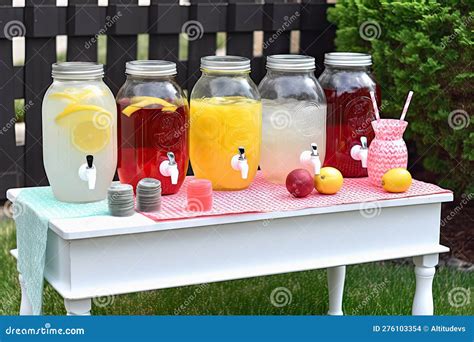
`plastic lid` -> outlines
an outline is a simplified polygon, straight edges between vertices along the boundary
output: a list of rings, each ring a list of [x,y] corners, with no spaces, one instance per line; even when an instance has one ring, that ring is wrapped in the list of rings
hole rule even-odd
[[[349,52],[332,52],[330,53],[326,53],[325,56],[324,64],[330,66],[368,66],[372,65],[372,58],[370,54],[359,53]]]
[[[250,61],[248,58],[237,56],[207,56],[201,58],[201,70],[225,71],[229,71],[242,72],[251,70]]]
[[[104,70],[103,65],[91,62],[62,62],[58,63],[54,63],[52,66],[52,78],[70,79],[74,80],[76,79],[80,80],[81,79],[102,78],[104,74]]]
[[[177,74],[176,63],[168,61],[162,60],[134,60],[126,63],[126,74],[130,75],[141,76],[171,76]]]
[[[137,187],[150,188],[160,188],[161,190],[161,183],[159,180],[152,178],[143,178],[138,182]]]
[[[310,56],[302,55],[285,54],[276,55],[268,56],[266,65],[267,69],[287,71],[311,71],[315,69],[315,58]]]

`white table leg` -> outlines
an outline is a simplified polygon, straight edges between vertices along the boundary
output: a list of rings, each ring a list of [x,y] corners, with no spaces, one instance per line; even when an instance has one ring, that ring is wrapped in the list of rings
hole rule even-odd
[[[343,315],[342,306],[346,266],[338,266],[338,267],[327,268],[328,283],[329,301],[329,308],[328,315]]]
[[[19,274],[19,280],[21,291],[20,315],[32,315],[33,313],[32,306],[26,292],[26,285],[24,280],[21,274]]]
[[[434,311],[432,289],[432,285],[435,272],[435,267],[438,263],[438,254],[429,254],[431,255],[418,256],[414,257],[413,260],[415,265],[416,287],[412,310],[412,315],[433,315]]]
[[[67,313],[68,316],[87,316],[91,315],[91,300],[92,299],[88,298],[86,299],[74,300],[68,299],[64,299],[64,303]]]

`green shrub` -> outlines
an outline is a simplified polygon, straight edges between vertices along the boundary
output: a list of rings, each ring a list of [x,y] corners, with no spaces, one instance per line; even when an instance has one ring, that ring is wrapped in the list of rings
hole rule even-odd
[[[415,1],[350,0],[338,2],[329,12],[329,20],[338,26],[336,44],[338,51],[370,52],[373,57],[375,74],[382,88],[383,112],[384,117],[399,117],[407,92],[412,89],[414,96],[407,117],[409,125],[405,138],[415,142],[420,161],[410,160],[411,164],[422,162],[425,169],[435,175],[439,184],[459,192],[474,192],[473,172],[474,160],[474,123],[472,119],[473,107],[474,70],[473,65],[474,58],[473,45],[474,10],[472,1],[445,0],[441,1]]]

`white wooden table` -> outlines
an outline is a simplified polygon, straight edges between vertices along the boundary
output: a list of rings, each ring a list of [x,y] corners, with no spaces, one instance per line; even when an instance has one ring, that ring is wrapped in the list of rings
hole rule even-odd
[[[45,278],[63,297],[68,315],[89,315],[91,311],[91,298],[181,286],[307,270],[328,268],[329,315],[342,315],[343,291],[346,265],[408,257],[414,257],[416,284],[412,313],[416,315],[433,315],[432,283],[439,253],[448,252],[448,248],[439,244],[441,203],[453,200],[451,193],[399,199],[281,212],[246,214],[156,222],[140,214],[122,218],[108,216],[71,219],[57,219],[50,221],[46,257]],[[25,294],[25,284],[20,281],[22,292],[20,314],[31,314],[31,306]],[[6,196],[13,202],[21,189],[10,189]]]

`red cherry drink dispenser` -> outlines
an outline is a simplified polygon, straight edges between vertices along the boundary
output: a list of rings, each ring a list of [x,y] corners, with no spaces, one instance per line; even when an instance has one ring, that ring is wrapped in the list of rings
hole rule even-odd
[[[381,95],[380,88],[371,74],[369,68],[372,63],[371,56],[366,54],[342,52],[344,53],[326,53],[324,62],[326,69],[318,79],[325,92],[327,101],[326,142],[326,154],[324,166],[331,166],[340,170],[344,177],[367,177],[367,169],[363,167],[360,160],[356,160],[351,157],[351,150],[354,145],[361,145],[361,138],[365,136],[369,145],[375,135],[371,123],[375,118],[370,92],[374,90],[379,106],[381,101]]]
[[[131,185],[135,188],[138,182],[144,178],[155,178],[161,181],[163,195],[177,193],[185,178],[189,162],[188,149],[189,109],[186,98],[175,80],[176,70],[176,63],[164,61],[133,61],[127,63],[126,68],[127,80],[118,93],[117,102],[119,116],[118,121],[118,173],[120,181]]]

